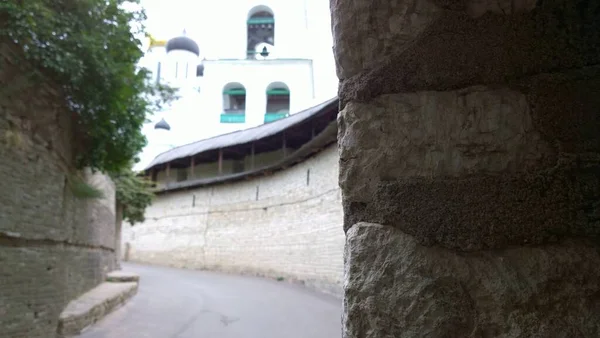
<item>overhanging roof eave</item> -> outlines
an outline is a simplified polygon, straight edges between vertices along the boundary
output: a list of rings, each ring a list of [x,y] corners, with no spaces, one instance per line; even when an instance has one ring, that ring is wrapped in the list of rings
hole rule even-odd
[[[320,104],[282,119],[255,127],[198,141],[171,149],[158,155],[144,170],[146,171],[160,165],[184,158],[194,156],[208,151],[252,143],[277,134],[318,116],[333,109],[337,109],[338,99],[335,97]]]

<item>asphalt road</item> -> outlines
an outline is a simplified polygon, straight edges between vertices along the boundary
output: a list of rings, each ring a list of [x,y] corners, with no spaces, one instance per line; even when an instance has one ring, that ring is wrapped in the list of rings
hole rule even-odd
[[[138,293],[129,302],[82,333],[81,338],[333,338],[341,337],[341,300],[325,295],[319,294],[289,283],[266,279],[209,272],[129,264],[123,264],[123,269],[140,274],[140,283]]]

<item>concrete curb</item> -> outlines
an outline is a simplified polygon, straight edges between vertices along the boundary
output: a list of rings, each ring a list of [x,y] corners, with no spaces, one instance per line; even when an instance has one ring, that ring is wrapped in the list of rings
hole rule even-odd
[[[108,273],[106,280],[108,282],[139,282],[139,275],[132,273],[118,270]]]
[[[122,305],[137,293],[139,276],[135,282],[105,282],[70,302],[60,315],[57,328],[58,337],[71,337],[80,334],[83,330],[92,325]]]

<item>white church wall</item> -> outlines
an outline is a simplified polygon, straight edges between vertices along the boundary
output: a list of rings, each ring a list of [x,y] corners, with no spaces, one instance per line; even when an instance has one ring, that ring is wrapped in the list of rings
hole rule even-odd
[[[223,106],[222,90],[228,83],[237,82],[243,85],[246,90],[246,122],[241,126],[222,126],[222,129],[237,130],[260,125],[264,123],[264,115],[266,111],[266,92],[268,85],[274,82],[281,82],[286,84],[290,90],[290,112],[294,113],[303,109],[303,102],[311,102],[314,94],[312,79],[312,61],[303,59],[289,60],[281,60],[277,59],[263,61],[241,60],[231,60],[205,61],[204,85],[201,92],[201,99],[206,109],[206,114],[210,114],[213,121],[219,121]]]
[[[196,68],[200,61],[197,55],[191,52],[180,50],[172,50],[167,53],[166,56],[161,63],[161,77],[171,84],[171,85],[176,87],[183,86],[193,83],[196,77]]]
[[[339,160],[335,144],[307,160],[292,167],[265,177],[159,195],[146,212],[146,221],[133,227],[124,224],[123,235],[123,255],[132,261],[195,269],[211,269],[237,273],[247,273],[271,277],[283,277],[287,280],[302,281],[307,285],[336,295],[340,295],[343,271],[343,260],[344,234],[342,228],[343,216],[340,192],[337,181]]]
[[[333,39],[331,31],[331,15],[328,1],[316,0],[305,0],[307,4],[309,37],[306,47],[312,51],[313,66],[315,77],[314,83],[315,89],[315,100],[313,105],[323,102],[337,95],[338,83],[339,81],[336,72],[334,55],[333,54]]]
[[[224,13],[217,18],[207,18],[198,21],[197,31],[203,32],[207,35],[202,41],[201,49],[207,49],[207,58],[232,59],[245,59],[247,48],[247,23],[248,15],[254,7],[267,7],[273,12],[275,21],[275,46],[278,58],[311,58],[311,51],[306,48],[307,34],[306,15],[310,15],[305,9],[305,0],[284,1],[276,0],[251,1],[245,0],[231,0],[227,1],[211,4],[211,10],[203,14],[212,13]]]

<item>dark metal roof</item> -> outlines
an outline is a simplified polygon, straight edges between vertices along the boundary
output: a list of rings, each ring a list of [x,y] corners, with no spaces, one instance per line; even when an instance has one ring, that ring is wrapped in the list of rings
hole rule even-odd
[[[185,36],[181,36],[170,39],[167,43],[166,48],[167,52],[174,50],[183,50],[191,52],[199,56],[200,52],[198,44],[193,40]]]
[[[253,177],[258,177],[274,173],[292,166],[310,157],[336,142],[337,136],[337,121],[332,121],[321,133],[290,155],[278,162],[267,166],[248,171],[221,176],[178,182],[169,182],[163,187],[155,191],[157,194],[217,184],[247,179]]]
[[[169,124],[163,118],[157,123],[156,123],[154,128],[157,129],[162,129],[169,130],[171,129]]]
[[[329,111],[330,109],[337,108],[338,102],[338,98],[336,97],[316,106],[297,113],[290,116],[270,123],[247,129],[206,139],[174,148],[160,154],[144,169],[148,170],[158,165],[167,163],[175,160],[197,155],[197,154],[208,151],[253,142],[279,133],[289,128],[299,124],[321,113]]]

